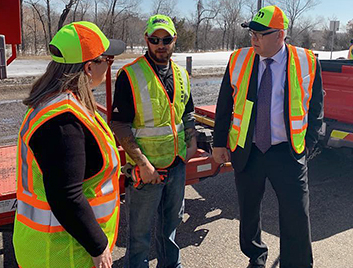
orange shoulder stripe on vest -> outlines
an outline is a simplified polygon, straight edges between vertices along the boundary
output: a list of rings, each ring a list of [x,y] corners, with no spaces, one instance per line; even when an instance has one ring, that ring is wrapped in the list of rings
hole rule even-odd
[[[17,192],[17,197],[19,200],[23,200],[26,203],[30,204],[30,205],[39,209],[47,210],[51,210],[51,209],[48,203],[43,201],[41,201],[33,197],[27,195],[22,192]]]
[[[16,216],[19,221],[33,229],[41,232],[50,233],[60,232],[66,230],[61,226],[54,226],[56,227],[39,224],[34,222],[22,215],[18,214]]]
[[[32,152],[28,152],[30,153],[27,153],[27,160],[26,160],[29,166],[28,169],[28,189],[32,194],[33,195],[32,197],[36,199],[37,197],[37,196],[34,191],[33,184],[33,174],[32,163],[34,160],[34,156]]]
[[[307,129],[308,124],[305,124],[301,129],[293,130],[293,134],[298,134],[302,133],[305,129]]]
[[[112,193],[102,196],[92,198],[88,199],[89,204],[92,206],[100,205],[107,202],[114,200],[117,196],[116,197],[117,193],[116,192],[112,192]]]
[[[291,106],[292,108],[291,99],[291,93],[292,87],[290,74],[291,62],[292,53],[293,48],[292,46],[288,44],[287,46],[288,50],[288,58],[287,62],[288,62],[287,70],[288,92],[288,111],[290,118],[291,116]],[[291,136],[290,138],[292,146],[294,149],[295,151],[294,145],[293,147],[294,142],[293,137],[293,129],[292,124],[289,124]]]
[[[31,121],[28,127],[28,130],[31,130],[33,126],[36,122],[38,118],[42,117],[43,115],[49,111],[58,107],[62,105],[68,101],[66,100],[64,100],[49,106],[41,110]],[[24,142],[27,138],[27,135],[28,137],[30,131],[27,131],[24,136],[23,138]],[[48,119],[51,118],[50,116]]]
[[[232,80],[233,70],[238,57],[239,57],[239,55],[242,49],[241,48],[237,50],[235,56],[234,54],[234,58],[232,62],[231,60],[233,56],[234,52],[231,54],[229,64],[230,62],[231,66],[229,66],[229,70],[230,80],[232,82]],[[231,83],[231,85],[233,88],[234,91],[234,85]]]
[[[238,80],[236,85],[237,87],[238,88],[239,88],[239,84],[242,82],[244,74],[246,70],[249,59],[252,55],[253,53],[253,49],[249,49],[249,50],[244,60],[244,63],[247,63],[247,64],[243,64],[240,72]],[[251,72],[249,75],[249,80],[251,76]],[[246,95],[247,97],[247,94]]]
[[[312,54],[314,53],[311,51],[310,53],[309,50],[305,49],[305,54],[306,52],[307,59],[309,63],[310,73],[309,71],[310,79],[309,88],[310,92],[309,93],[310,97],[308,99],[306,104],[307,110],[309,110],[309,106],[312,95],[312,89],[315,77],[317,65],[316,58],[316,56]],[[314,61],[312,60],[312,56],[314,57]]]
[[[303,104],[305,93],[303,86],[303,80],[301,67],[298,54],[296,48],[293,49],[294,58],[296,65],[296,67],[297,75],[300,87],[301,93],[301,100]],[[302,109],[302,114],[305,114],[304,110]],[[302,108],[304,107],[300,107]]]

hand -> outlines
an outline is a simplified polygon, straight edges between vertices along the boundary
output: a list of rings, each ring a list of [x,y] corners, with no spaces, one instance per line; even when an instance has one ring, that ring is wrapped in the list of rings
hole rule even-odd
[[[187,163],[195,154],[197,150],[197,142],[195,137],[193,137],[191,141],[189,146],[191,147],[187,147],[186,156],[184,162]]]
[[[146,163],[145,161],[144,165],[139,166],[140,174],[142,180],[144,184],[157,184],[161,183],[161,179],[158,173],[152,164],[146,159]]]
[[[223,164],[221,163],[229,162],[230,160],[230,154],[227,148],[223,147],[214,147],[213,150],[212,155],[216,163]]]
[[[95,267],[98,268],[111,268],[112,264],[112,256],[109,247],[109,243],[108,243],[106,248],[101,255],[100,255],[96,257],[92,257],[93,262]]]

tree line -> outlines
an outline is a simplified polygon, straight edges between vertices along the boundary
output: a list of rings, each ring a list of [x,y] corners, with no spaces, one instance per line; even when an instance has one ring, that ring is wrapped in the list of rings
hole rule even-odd
[[[21,14],[21,24],[22,44],[18,46],[19,53],[25,55],[31,55],[48,54],[48,44],[57,31],[64,25],[73,21],[86,20],[96,23],[109,38],[122,39],[130,49],[141,48],[141,53],[145,45],[143,34],[146,21],[150,15],[160,13],[170,16],[174,21],[178,35],[176,51],[180,52],[195,51],[229,50],[250,45],[250,39],[247,30],[242,29],[240,24],[251,19],[257,12],[257,0],[192,0],[190,4],[195,6],[193,14],[186,14],[176,8],[179,0],[152,0],[149,14],[143,11],[147,9],[139,0],[20,0]],[[265,4],[276,4],[284,10],[290,22],[288,30],[288,43],[315,50],[330,50],[333,32],[329,30],[329,20],[321,17],[313,18],[305,17],[306,12],[320,4],[319,0],[278,0],[276,1],[265,1]],[[353,20],[346,25],[346,31],[334,34],[334,50],[342,50],[347,49],[353,36]]]

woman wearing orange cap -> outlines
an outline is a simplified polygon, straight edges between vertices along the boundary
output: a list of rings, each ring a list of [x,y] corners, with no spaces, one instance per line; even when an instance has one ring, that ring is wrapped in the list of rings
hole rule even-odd
[[[78,268],[106,268],[112,265],[111,251],[117,238],[119,207],[119,195],[118,180],[120,172],[120,159],[112,133],[107,125],[97,112],[92,90],[104,80],[107,69],[112,63],[115,55],[122,54],[126,44],[117,40],[108,40],[95,24],[83,21],[69,24],[60,29],[51,42],[49,47],[53,61],[50,62],[44,75],[35,82],[28,98],[23,103],[29,107],[19,132],[17,161],[18,205],[15,221],[13,242],[17,261],[21,268],[63,267]]]

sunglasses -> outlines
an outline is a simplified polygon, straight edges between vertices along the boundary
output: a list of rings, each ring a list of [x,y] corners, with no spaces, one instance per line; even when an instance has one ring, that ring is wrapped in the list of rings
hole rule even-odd
[[[154,45],[158,45],[160,41],[162,41],[163,45],[169,45],[174,39],[175,38],[171,36],[167,37],[161,38],[153,36],[147,38],[150,43]]]
[[[264,36],[277,32],[279,32],[279,30],[269,31],[270,32],[261,33],[250,30],[249,29],[249,33],[250,37],[255,37],[257,39],[263,39]]]
[[[110,66],[112,65],[114,61],[114,57],[99,57],[91,61],[94,62],[98,64],[102,63],[103,62],[108,62],[106,63]]]

